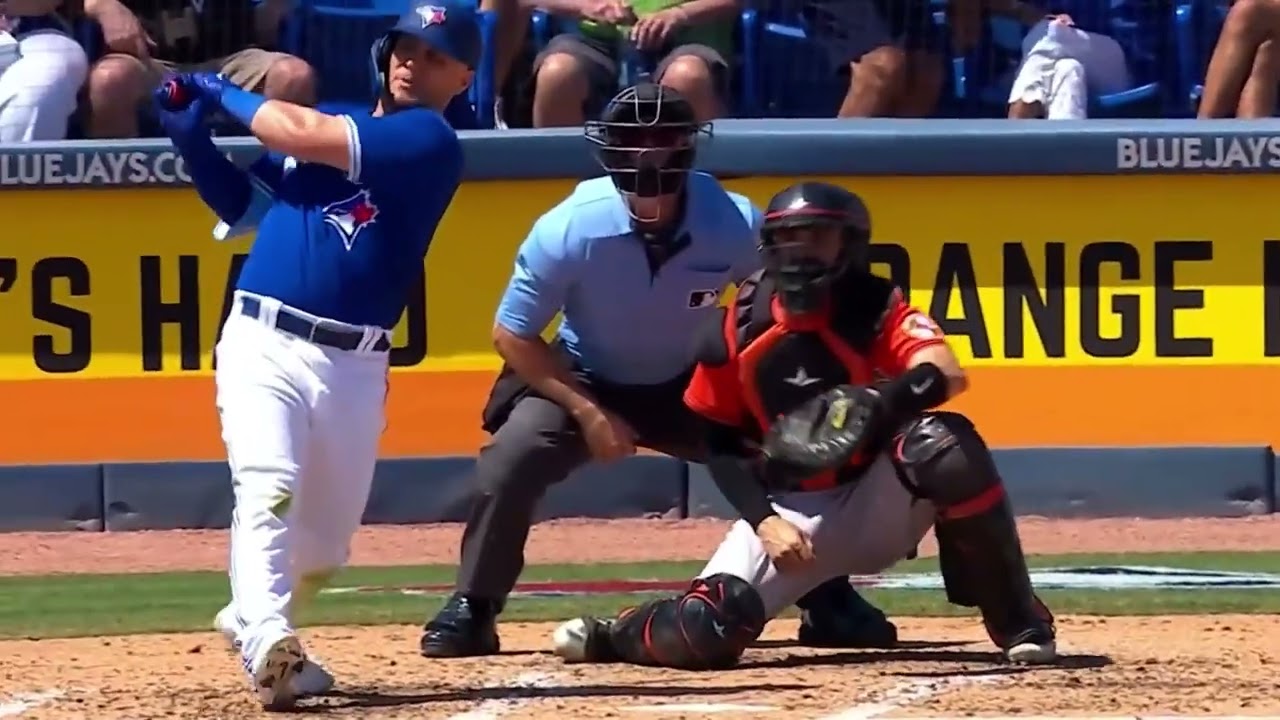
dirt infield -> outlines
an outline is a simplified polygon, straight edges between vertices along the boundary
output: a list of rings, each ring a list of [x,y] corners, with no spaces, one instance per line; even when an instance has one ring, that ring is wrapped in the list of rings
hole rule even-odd
[[[1020,672],[999,664],[978,623],[971,619],[899,619],[905,646],[886,652],[815,651],[793,646],[794,626],[784,620],[770,626],[763,642],[735,672],[691,673],[613,665],[567,667],[545,653],[551,625],[504,624],[504,655],[481,660],[428,661],[416,655],[417,627],[321,628],[305,632],[310,647],[337,673],[343,693],[304,703],[321,714],[466,720],[509,718],[841,718],[845,720],[917,716],[1280,715],[1273,669],[1280,660],[1280,617],[1223,615],[1210,617],[1060,618],[1060,636],[1066,657],[1060,666]],[[258,715],[232,656],[212,633],[0,642],[0,718],[51,719],[245,718]],[[225,533],[182,533],[0,535],[0,573],[169,570],[225,567]],[[1063,521],[1028,518],[1021,521],[1029,553],[1161,550],[1280,549],[1280,523],[1270,517],[1231,520]],[[556,522],[536,527],[530,546],[529,562],[579,562],[706,558],[726,526],[717,521]],[[355,564],[451,562],[456,554],[459,527],[367,528],[355,547]],[[634,543],[639,532],[662,536],[661,543]]]

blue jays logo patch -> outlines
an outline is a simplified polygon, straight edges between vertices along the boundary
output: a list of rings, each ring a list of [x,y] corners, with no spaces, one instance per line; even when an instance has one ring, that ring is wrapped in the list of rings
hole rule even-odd
[[[446,8],[439,6],[431,5],[427,5],[416,8],[416,12],[420,16],[422,23],[422,28],[426,28],[433,25],[444,24],[446,21]]]
[[[375,222],[380,210],[370,199],[368,190],[362,189],[350,197],[326,206],[323,210],[324,222],[334,228],[342,238],[345,248],[351,251],[356,238],[363,229]]]

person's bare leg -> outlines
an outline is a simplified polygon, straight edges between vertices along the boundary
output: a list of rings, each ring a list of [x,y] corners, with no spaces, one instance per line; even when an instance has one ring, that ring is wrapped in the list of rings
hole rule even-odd
[[[1280,42],[1269,39],[1261,44],[1255,56],[1253,66],[1242,91],[1236,114],[1238,118],[1260,118],[1272,116],[1276,110],[1278,90],[1280,86]]]
[[[1206,75],[1204,90],[1197,114],[1200,119],[1230,117],[1238,111],[1245,84],[1254,67],[1260,46],[1269,38],[1275,36],[1280,18],[1280,8],[1274,0],[1238,0],[1228,12],[1224,26],[1210,60]]]
[[[585,121],[584,108],[590,89],[588,74],[579,59],[570,53],[556,52],[548,55],[542,60],[537,72],[533,108],[533,123],[535,128],[552,127],[570,127],[582,125]]]
[[[906,55],[902,49],[886,44],[863,55],[858,62],[851,64],[851,75],[850,88],[838,112],[839,118],[880,117],[889,117],[905,88],[907,67]]]
[[[905,118],[922,118],[931,116],[936,110],[944,82],[944,60],[940,55],[927,51],[916,50],[909,53],[907,57],[907,70],[904,91],[899,97],[894,116]]]

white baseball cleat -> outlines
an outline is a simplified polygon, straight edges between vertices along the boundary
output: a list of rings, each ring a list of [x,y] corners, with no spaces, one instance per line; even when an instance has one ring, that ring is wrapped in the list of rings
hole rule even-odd
[[[331,691],[336,683],[333,676],[316,658],[306,656],[302,668],[293,677],[291,682],[294,695],[299,698],[322,695]],[[214,628],[224,636],[231,650],[238,653],[241,649],[237,637],[239,625],[232,609],[228,606],[219,611],[215,617]]]
[[[291,634],[284,634],[272,642],[264,645],[262,651],[252,662],[245,660],[246,668],[249,672],[255,691],[264,710],[272,712],[292,710],[297,697],[293,690],[292,681],[303,666],[305,657],[301,643],[297,637]]]
[[[1053,639],[1046,642],[1025,642],[1014,645],[1005,651],[1009,661],[1016,664],[1027,664],[1031,665],[1048,664],[1055,662],[1058,657],[1056,650],[1056,643]]]
[[[590,617],[579,617],[562,623],[553,632],[553,652],[567,663],[607,662],[613,659],[609,646],[608,634],[612,621],[604,621]]]

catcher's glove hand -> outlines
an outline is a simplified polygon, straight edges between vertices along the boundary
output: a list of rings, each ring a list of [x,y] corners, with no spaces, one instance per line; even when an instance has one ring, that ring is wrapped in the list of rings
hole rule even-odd
[[[780,463],[792,470],[811,474],[843,466],[870,441],[874,424],[881,412],[882,402],[879,393],[869,387],[843,385],[832,389],[808,401],[792,412],[778,418],[767,433],[763,445],[764,454],[771,461]]]

